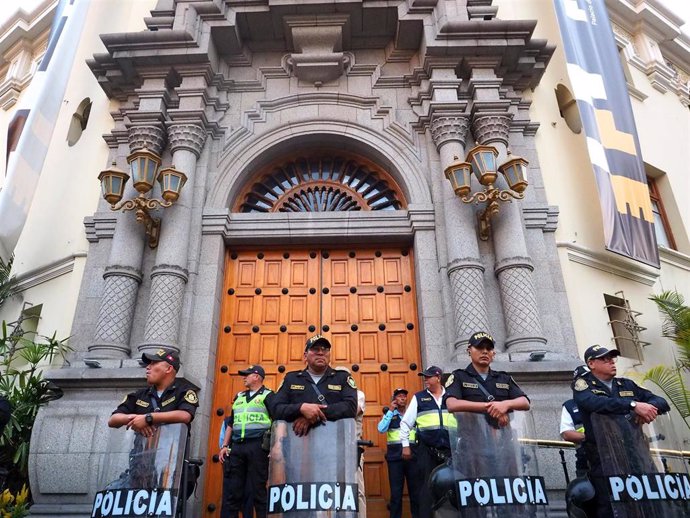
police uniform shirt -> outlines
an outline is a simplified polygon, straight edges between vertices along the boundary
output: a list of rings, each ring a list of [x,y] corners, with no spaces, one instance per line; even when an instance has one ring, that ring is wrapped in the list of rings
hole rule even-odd
[[[288,372],[281,386],[272,399],[270,409],[270,413],[275,420],[293,421],[301,417],[300,408],[303,403],[321,404],[313,385],[312,377],[306,370]],[[353,378],[345,371],[337,371],[329,367],[316,385],[325,399],[327,406],[323,411],[329,422],[344,418],[355,418],[357,411],[357,395],[356,384]]]
[[[591,413],[614,414],[624,415],[634,412],[629,403],[633,401],[648,403],[656,407],[661,414],[671,410],[665,399],[654,394],[650,391],[639,386],[632,380],[625,378],[613,378],[611,390],[591,373],[587,373],[573,382],[572,386],[575,403],[579,409],[585,430],[591,430]],[[588,442],[596,439],[588,435]]]
[[[446,382],[447,397],[452,397],[474,402],[487,402],[487,397],[478,385],[481,384],[497,401],[512,400],[526,395],[509,374],[502,371],[489,370],[486,380],[485,381],[471,363],[467,368],[454,370]]]
[[[157,394],[155,387],[151,386],[126,395],[119,406],[113,412],[113,414],[121,413],[126,414],[144,414],[156,412],[156,411],[165,412],[177,410],[184,410],[191,414],[193,420],[198,404],[198,397],[195,390],[191,384],[181,381],[176,381],[164,391],[160,397]]]

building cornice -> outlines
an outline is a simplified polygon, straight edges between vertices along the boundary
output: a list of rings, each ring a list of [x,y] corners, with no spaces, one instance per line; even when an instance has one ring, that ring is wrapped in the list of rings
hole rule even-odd
[[[557,242],[557,248],[565,250],[570,261],[602,271],[649,286],[653,286],[657,281],[660,275],[660,271],[652,267],[644,265],[638,262],[610,252],[604,251],[596,251],[575,243],[567,242]]]
[[[75,261],[79,258],[85,258],[87,253],[76,253],[22,273],[16,276],[17,284],[17,292],[22,292],[39,285],[61,276],[70,273],[74,270]]]
[[[58,4],[58,0],[44,0],[30,11],[20,8],[3,23],[0,26],[0,67],[6,63],[3,57],[6,52],[22,39],[26,39],[30,41],[37,39],[45,32],[49,30]]]

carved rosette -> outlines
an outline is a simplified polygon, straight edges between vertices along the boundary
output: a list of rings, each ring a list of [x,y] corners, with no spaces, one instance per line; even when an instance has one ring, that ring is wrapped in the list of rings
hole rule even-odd
[[[516,257],[507,259],[496,265],[495,272],[498,278],[503,309],[508,335],[506,346],[513,352],[529,352],[537,348],[544,349],[546,342],[543,333],[532,276],[533,267],[530,259],[526,257]]]
[[[457,335],[455,343],[456,348],[466,346],[469,336],[476,332],[489,329],[483,276],[484,269],[480,262],[470,259],[462,259],[453,262],[448,271],[449,278],[452,290],[453,306],[455,325]]]
[[[462,115],[442,115],[434,114],[431,120],[430,129],[432,138],[436,146],[437,150],[441,148],[444,143],[451,141],[458,141],[464,148],[466,140],[467,132],[469,125],[469,117]]]
[[[175,265],[161,265],[154,267],[151,276],[151,283],[150,300],[144,335],[144,343],[139,346],[140,352],[161,347],[169,347],[179,350],[178,337],[180,320],[185,288],[188,277],[188,271]]]
[[[113,266],[107,268],[104,277],[104,290],[94,336],[94,343],[89,348],[89,358],[116,358],[127,357],[130,351],[129,344],[132,320],[134,312],[138,288],[142,278],[140,271],[128,267]]]
[[[478,113],[473,116],[472,125],[472,133],[476,142],[483,145],[489,145],[495,142],[503,143],[507,148],[509,141],[509,136],[510,124],[513,117],[512,114],[502,113],[504,114],[486,114]]]
[[[166,137],[166,132],[162,125],[156,124],[139,124],[128,127],[128,136],[130,151],[133,152],[142,149],[146,149],[160,155],[164,149]]]
[[[173,123],[167,127],[169,144],[172,154],[179,150],[187,150],[193,152],[197,158],[199,158],[206,139],[206,132],[203,127],[196,124],[182,123]]]

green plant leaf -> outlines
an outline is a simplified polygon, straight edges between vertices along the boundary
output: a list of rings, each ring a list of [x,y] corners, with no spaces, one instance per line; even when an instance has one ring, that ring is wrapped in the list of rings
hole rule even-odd
[[[667,397],[669,401],[678,411],[683,419],[686,420],[686,425],[688,425],[687,418],[690,417],[690,393],[687,389],[683,378],[683,374],[680,370],[669,368],[665,366],[656,366],[645,373],[643,380],[651,382],[658,386]]]

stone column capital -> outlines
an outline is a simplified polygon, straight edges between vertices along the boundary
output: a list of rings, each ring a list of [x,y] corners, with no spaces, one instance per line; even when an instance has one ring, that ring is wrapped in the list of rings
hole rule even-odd
[[[128,127],[128,138],[130,150],[132,152],[142,149],[146,149],[160,155],[164,147],[166,138],[166,133],[162,124],[157,123],[132,125]]]
[[[473,114],[472,123],[472,132],[477,143],[484,145],[489,145],[495,142],[503,143],[507,148],[509,141],[509,136],[510,126],[513,115],[509,113],[486,113],[478,112]]]
[[[464,148],[466,140],[467,132],[470,122],[468,115],[447,113],[445,114],[436,114],[432,115],[429,128],[431,133],[432,138],[438,150],[447,142],[452,141],[459,142]]]
[[[167,128],[169,144],[172,154],[179,150],[188,150],[195,154],[196,157],[199,158],[206,139],[206,131],[201,125],[190,123],[170,123]]]

